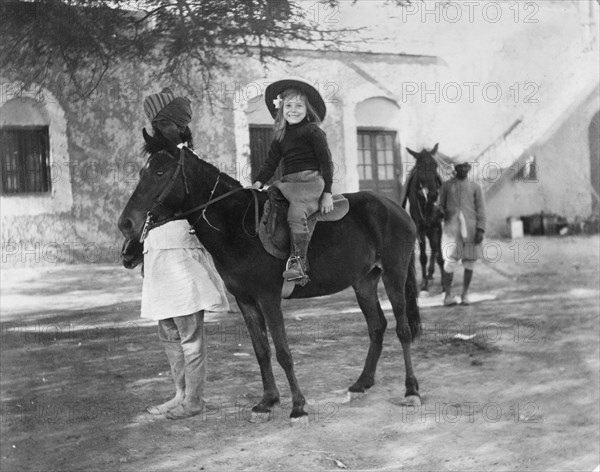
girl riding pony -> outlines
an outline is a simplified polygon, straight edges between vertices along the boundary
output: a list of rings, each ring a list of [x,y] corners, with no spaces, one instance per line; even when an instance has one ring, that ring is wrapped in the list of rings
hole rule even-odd
[[[291,280],[303,286],[309,281],[307,257],[309,238],[307,218],[318,210],[326,214],[333,209],[332,189],[333,171],[331,156],[325,133],[319,126],[326,114],[326,106],[318,91],[308,83],[298,80],[288,79],[275,82],[267,87],[265,94],[266,105],[275,120],[274,135],[267,158],[261,168],[252,187],[259,189],[273,176],[278,165],[282,166],[282,179],[274,184],[289,202],[288,219],[291,234],[292,252],[283,276],[287,280]]]

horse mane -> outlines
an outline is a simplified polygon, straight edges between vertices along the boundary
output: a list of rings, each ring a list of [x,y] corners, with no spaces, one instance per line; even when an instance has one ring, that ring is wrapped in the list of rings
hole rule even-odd
[[[172,145],[159,130],[153,127],[154,131],[154,135],[150,136],[144,128],[143,132],[144,132],[145,143],[142,150],[147,154],[152,155],[161,151],[169,150]],[[220,176],[220,182],[229,187],[230,189],[242,186],[240,182],[226,173],[221,171],[215,166],[209,162],[201,158],[193,152],[192,147],[188,145],[187,147],[187,151],[192,153],[201,163],[205,167],[216,174]],[[186,126],[186,131],[181,135],[182,141],[189,143],[191,142],[191,131]]]
[[[219,181],[227,186],[231,189],[234,188],[241,187],[242,185],[239,181],[232,177],[227,173],[220,170],[216,166],[205,160],[201,158],[194,153],[194,154],[204,167],[206,167],[221,177]]]
[[[153,126],[152,128],[154,133],[151,137],[144,128],[143,132],[145,140],[142,150],[145,154],[151,155],[162,150],[167,149],[170,143],[159,129]],[[181,141],[187,144],[187,148],[193,149],[193,140],[190,128],[186,127],[183,133],[180,134]]]

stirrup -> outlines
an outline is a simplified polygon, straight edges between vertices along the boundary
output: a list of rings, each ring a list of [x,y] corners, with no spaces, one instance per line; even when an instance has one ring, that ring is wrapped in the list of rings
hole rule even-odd
[[[302,259],[298,256],[293,255],[288,258],[283,276],[287,281],[291,281],[302,286],[306,285],[310,279],[306,273]]]

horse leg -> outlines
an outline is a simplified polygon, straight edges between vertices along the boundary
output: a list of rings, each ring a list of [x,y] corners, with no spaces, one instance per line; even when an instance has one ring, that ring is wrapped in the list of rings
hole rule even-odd
[[[435,237],[434,230],[428,229],[427,232],[427,238],[429,242],[429,245],[431,249],[431,255],[429,259],[429,263],[427,277],[428,280],[432,280],[435,269],[436,257],[437,251],[435,243]]]
[[[421,286],[420,291],[428,291],[428,281],[426,272],[427,266],[426,241],[425,231],[418,230],[418,240],[420,255],[420,262],[422,273],[422,282]]]
[[[246,323],[252,342],[255,354],[259,364],[262,378],[264,392],[262,400],[252,408],[252,413],[269,413],[273,405],[279,402],[279,394],[273,373],[271,361],[271,355],[265,322],[264,317],[262,313],[254,300],[250,298],[235,297]]]
[[[420,333],[420,321],[416,289],[416,278],[413,265],[414,257],[412,255],[410,265],[396,263],[390,267],[384,266],[383,277],[384,285],[393,309],[396,322],[396,332],[402,346],[406,373],[405,382],[405,397],[420,397],[418,383],[413,371],[410,347],[412,340]]]
[[[292,395],[292,409],[290,415],[290,419],[299,419],[303,417],[308,418],[308,414],[304,409],[306,402],[304,397],[300,389],[295,375],[292,356],[285,328],[283,316],[281,308],[281,299],[279,293],[264,296],[258,300],[261,311],[265,316],[275,349],[277,360],[285,372],[287,378],[289,383]]]
[[[364,392],[375,384],[375,373],[377,365],[382,349],[382,343],[387,323],[378,299],[377,288],[381,275],[381,269],[376,267],[362,279],[353,285],[356,295],[358,303],[365,317],[368,327],[370,342],[369,348],[362,373],[358,379],[353,385],[349,387],[349,392]]]

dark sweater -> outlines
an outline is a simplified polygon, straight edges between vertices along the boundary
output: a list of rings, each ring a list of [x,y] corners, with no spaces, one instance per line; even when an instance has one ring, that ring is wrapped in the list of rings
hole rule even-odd
[[[319,170],[325,182],[324,192],[331,193],[333,177],[333,169],[331,155],[326,138],[326,134],[316,123],[308,123],[305,118],[302,122],[292,125],[287,124],[285,134],[281,142],[274,139],[271,144],[268,156],[255,180],[265,183],[271,178],[280,162],[282,166],[282,175],[308,170]]]

